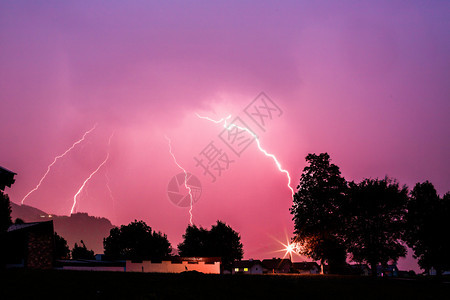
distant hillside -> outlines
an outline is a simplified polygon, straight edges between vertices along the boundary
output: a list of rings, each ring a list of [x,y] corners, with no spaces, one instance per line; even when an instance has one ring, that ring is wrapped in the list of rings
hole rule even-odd
[[[12,202],[11,201],[12,213],[12,219],[20,218],[26,222],[31,222],[53,220],[55,231],[67,240],[70,249],[72,249],[75,242],[79,243],[82,239],[88,248],[92,249],[96,254],[103,253],[103,238],[109,236],[110,229],[114,227],[107,218],[101,218],[90,216],[86,213],[77,213],[70,216],[60,216],[48,214],[36,208],[26,205],[18,205]]]

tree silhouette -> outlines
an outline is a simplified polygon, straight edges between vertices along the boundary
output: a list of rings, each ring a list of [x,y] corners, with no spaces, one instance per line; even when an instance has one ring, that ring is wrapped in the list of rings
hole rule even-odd
[[[91,260],[95,259],[94,251],[90,250],[89,251],[83,241],[82,239],[80,242],[80,247],[76,242],[73,249],[72,250],[72,258],[75,259],[84,259]]]
[[[347,191],[347,184],[344,178],[342,177],[338,166],[330,163],[330,156],[326,153],[317,154],[308,154],[305,159],[309,165],[304,168],[297,190],[293,200],[293,205],[290,210],[292,215],[293,213],[295,241],[301,244],[301,252],[305,255],[316,260],[320,260],[322,264],[327,261],[330,266],[330,272],[334,273],[338,271],[345,263],[346,256],[345,249],[342,239],[342,221],[344,212],[342,208]]]
[[[387,177],[381,180],[375,179],[365,179],[360,184],[350,183],[350,192],[347,209],[348,213],[345,224],[345,234],[348,252],[352,255],[352,260],[359,262],[366,262],[370,264],[373,276],[376,276],[378,264],[386,264],[390,261],[397,261],[399,257],[406,255],[406,250],[401,241],[402,233],[404,227],[405,217],[405,210],[408,197],[408,192],[406,187],[400,188],[397,182]]]
[[[0,232],[6,232],[9,227],[12,223],[11,214],[11,206],[9,198],[7,194],[4,194],[1,190],[0,193]]]
[[[239,233],[233,230],[230,226],[223,222],[217,220],[217,224],[212,226],[210,231],[201,227],[193,226],[189,225],[186,229],[186,233],[183,235],[184,241],[178,245],[179,255],[188,257],[192,256],[209,257],[221,257],[222,261],[222,268],[229,269],[234,261],[242,259],[243,255],[243,246],[241,242]]]
[[[188,225],[185,233],[183,236],[184,241],[178,245],[179,256],[192,257],[196,256],[203,257],[214,256],[210,254],[210,250],[209,235],[208,237],[209,231],[201,227],[200,228],[195,225]]]
[[[448,193],[442,198],[439,197],[432,183],[427,181],[423,183],[417,183],[412,191],[408,202],[407,225],[404,237],[407,243],[413,250],[415,255],[418,259],[419,266],[427,271],[434,267],[440,276],[442,271],[450,267],[450,260],[449,256],[450,250],[450,242],[446,235],[450,230],[450,223],[448,219],[450,215],[450,194]]]
[[[11,206],[10,202],[9,197],[0,190],[0,246],[0,269],[5,268],[7,251],[5,245],[7,245],[6,232],[9,227],[12,223],[11,214]]]
[[[55,247],[55,255],[56,259],[69,259],[70,257],[70,250],[68,246],[67,241],[61,236],[59,236],[55,231],[54,235]]]
[[[147,225],[144,221],[138,221],[136,220],[127,225],[123,225],[119,228],[115,227],[110,230],[110,235],[104,239],[103,243],[104,243],[105,256],[110,259],[117,259],[142,260],[155,259],[159,260],[171,254],[172,249],[166,235],[160,232],[152,231],[151,227]]]
[[[25,224],[25,221],[24,220],[20,218],[16,218],[14,222],[14,224],[19,225]]]

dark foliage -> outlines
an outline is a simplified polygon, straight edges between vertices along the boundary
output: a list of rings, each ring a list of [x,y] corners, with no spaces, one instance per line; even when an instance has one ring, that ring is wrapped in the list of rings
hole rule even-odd
[[[400,188],[397,182],[386,177],[382,180],[374,179],[366,179],[358,184],[350,183],[350,191],[348,199],[348,204],[346,209],[347,213],[345,225],[345,237],[348,251],[352,256],[352,261],[362,262],[366,262],[370,264],[374,275],[376,274],[376,267],[379,263],[384,265],[391,261],[395,261],[406,254],[406,249],[401,240],[404,226],[408,192],[406,187]]]
[[[11,214],[11,206],[9,198],[7,194],[4,194],[1,190],[0,192],[0,232],[5,232],[12,223]]]
[[[344,245],[342,241],[342,220],[344,215],[343,206],[347,191],[347,184],[344,178],[342,177],[338,166],[330,163],[330,156],[326,153],[317,154],[309,154],[305,157],[308,164],[304,169],[295,196],[294,194],[293,205],[291,209],[291,214],[293,214],[296,242],[300,242],[303,254],[309,257],[322,262],[328,261],[332,271],[338,271],[339,267],[345,265],[346,254]]]
[[[447,235],[450,231],[450,194],[448,193],[442,198],[439,197],[434,187],[429,181],[422,183],[417,183],[411,193],[408,204],[407,225],[404,237],[408,245],[412,248],[421,268],[428,270],[433,266],[439,275],[445,270],[450,268],[450,240]]]
[[[93,251],[92,250],[88,250],[86,246],[83,241],[82,239],[79,246],[76,242],[73,249],[72,250],[72,258],[75,259],[82,259],[91,260],[95,259],[95,256]]]
[[[144,221],[138,221],[136,220],[127,225],[123,225],[119,228],[115,227],[110,230],[110,235],[104,239],[104,253],[107,258],[119,260],[119,259],[142,260],[154,259],[159,260],[170,255],[172,251],[171,245],[166,236],[160,232],[152,231],[151,227],[147,225]]]
[[[68,246],[67,242],[64,238],[60,236],[55,232],[54,234],[55,248],[55,255],[56,259],[69,259],[70,257],[70,250]]]
[[[190,225],[186,228],[186,233],[183,235],[184,241],[178,245],[179,255],[188,257],[192,256],[209,257],[221,257],[223,268],[229,268],[233,261],[242,259],[243,255],[243,246],[241,242],[239,233],[235,231],[228,225],[221,221],[217,221],[217,224],[212,226],[210,231],[204,228]]]
[[[14,224],[18,225],[23,224],[25,223],[23,219],[19,218],[16,218],[14,222]]]

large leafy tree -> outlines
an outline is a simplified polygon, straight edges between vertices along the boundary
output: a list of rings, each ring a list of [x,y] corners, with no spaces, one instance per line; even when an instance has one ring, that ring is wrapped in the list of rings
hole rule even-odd
[[[103,240],[105,256],[111,259],[120,259],[141,260],[156,259],[158,260],[170,255],[172,251],[172,247],[165,234],[154,231],[143,221],[138,221],[136,220],[127,225],[123,225],[120,227],[115,227],[110,230],[110,235]]]
[[[224,268],[229,268],[233,262],[233,261],[242,259],[243,255],[243,247],[239,233],[232,229],[230,226],[223,222],[217,220],[217,223],[211,227],[211,231],[194,225],[190,225],[186,228],[186,232],[183,236],[184,240],[178,246],[180,256],[221,257]]]
[[[439,197],[432,183],[427,181],[423,183],[417,183],[411,192],[407,207],[408,208],[407,219],[407,225],[404,237],[408,245],[412,248],[421,268],[428,270],[434,267],[439,275],[446,269],[450,267],[450,241],[446,236],[450,230],[450,223],[448,219],[450,215],[450,193],[448,193],[442,198]]]
[[[399,257],[406,255],[406,250],[401,240],[405,221],[406,206],[408,198],[408,191],[406,186],[400,187],[396,181],[386,177],[382,180],[376,179],[366,179],[358,184],[350,183],[350,191],[346,210],[347,214],[345,225],[345,235],[348,251],[351,255],[353,261],[370,263],[373,275],[376,276],[376,269],[379,264],[385,265],[390,261],[397,261]]]
[[[68,246],[67,241],[61,236],[59,236],[55,231],[54,235],[55,247],[55,255],[56,259],[69,259],[70,257],[70,250]]]
[[[0,232],[5,232],[12,223],[11,214],[11,206],[9,198],[7,194],[4,194],[1,190],[0,192]]]
[[[343,242],[342,235],[343,204],[347,193],[347,182],[341,175],[339,167],[331,163],[329,153],[322,153],[318,155],[314,154],[309,154],[305,157],[308,165],[304,168],[295,196],[294,194],[293,205],[291,209],[291,215],[293,213],[295,241],[300,243],[302,254],[316,260],[320,260],[322,264],[327,261],[330,267],[330,272],[335,273],[345,264],[346,254]]]

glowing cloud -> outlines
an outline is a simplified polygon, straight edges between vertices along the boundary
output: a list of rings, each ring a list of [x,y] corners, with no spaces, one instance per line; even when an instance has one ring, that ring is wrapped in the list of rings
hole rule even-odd
[[[279,171],[287,175],[288,182],[287,186],[290,190],[293,197],[295,193],[294,190],[291,186],[291,178],[289,173],[287,170],[283,169],[280,163],[274,154],[269,153],[262,147],[259,139],[252,131],[247,128],[243,127],[241,127],[235,124],[231,124],[227,125],[227,121],[231,118],[231,115],[228,116],[219,120],[214,120],[208,117],[202,116],[196,113],[197,117],[210,121],[217,124],[224,123],[224,128],[229,131],[233,128],[237,128],[241,130],[243,130],[247,132],[254,137],[255,140],[257,144],[258,149],[266,156],[271,158],[275,163]]]

